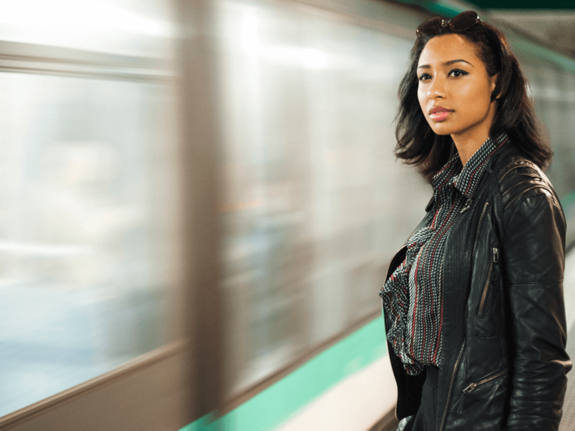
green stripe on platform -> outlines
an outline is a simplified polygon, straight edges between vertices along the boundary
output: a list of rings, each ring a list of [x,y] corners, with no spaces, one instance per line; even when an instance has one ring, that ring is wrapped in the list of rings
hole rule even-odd
[[[212,421],[206,416],[181,429],[180,431],[268,431],[276,428],[308,404],[341,381],[364,368],[385,355],[386,351],[383,322],[381,317],[374,320],[310,360],[295,371],[216,421]]]

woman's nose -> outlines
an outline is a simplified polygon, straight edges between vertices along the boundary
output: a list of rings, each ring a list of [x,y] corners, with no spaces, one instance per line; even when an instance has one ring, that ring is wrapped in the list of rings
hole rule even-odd
[[[433,81],[428,88],[428,90],[427,97],[431,100],[438,98],[444,98],[445,96],[445,89],[444,84],[441,79],[434,79]]]

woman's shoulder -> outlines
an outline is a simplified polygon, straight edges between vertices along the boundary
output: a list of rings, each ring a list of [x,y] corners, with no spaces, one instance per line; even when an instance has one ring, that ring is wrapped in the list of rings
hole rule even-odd
[[[495,205],[496,211],[496,218],[499,222],[508,244],[521,244],[528,249],[529,243],[538,243],[550,245],[552,237],[556,237],[558,245],[564,246],[565,240],[566,222],[564,213],[557,195],[550,181],[537,164],[527,158],[516,148],[511,147],[504,150],[492,164],[492,171],[498,184],[491,187],[497,190],[491,192],[498,196],[499,205]]]
[[[527,158],[511,143],[504,148],[495,157],[491,168],[497,181],[499,194],[502,200],[503,208],[506,209],[518,202],[530,197],[542,194],[547,195],[551,202],[560,208],[559,200],[550,181],[541,169],[532,161]]]

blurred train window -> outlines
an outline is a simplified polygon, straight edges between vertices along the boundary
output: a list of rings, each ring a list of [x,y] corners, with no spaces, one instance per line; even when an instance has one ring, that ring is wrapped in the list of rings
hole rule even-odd
[[[62,47],[148,57],[168,57],[173,55],[173,39],[176,33],[173,23],[173,2],[166,0],[44,0],[0,0],[0,40]]]
[[[299,5],[283,5],[270,2],[222,0],[217,2],[223,145],[220,161],[225,194],[221,209],[224,234],[223,257],[226,322],[227,380],[231,394],[241,391],[291,363],[307,351],[337,335],[380,309],[377,292],[384,275],[385,265],[423,215],[423,205],[429,198],[431,189],[392,157],[395,140],[392,122],[397,108],[397,90],[413,41],[347,22],[340,17]],[[404,190],[410,190],[412,200],[404,200]]]
[[[173,97],[163,84],[3,73],[0,77],[0,134],[2,142],[0,149],[0,294],[0,416],[4,415],[99,375],[135,357],[169,342],[166,313],[170,298],[167,277],[167,256],[172,198],[168,190],[174,190],[167,167],[174,148]]]

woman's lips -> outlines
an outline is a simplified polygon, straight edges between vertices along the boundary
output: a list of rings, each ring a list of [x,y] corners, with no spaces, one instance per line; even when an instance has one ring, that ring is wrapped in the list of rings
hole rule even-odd
[[[432,119],[437,122],[441,122],[447,119],[447,117],[454,111],[448,110],[436,110],[438,111],[433,112],[429,115],[431,119]]]

